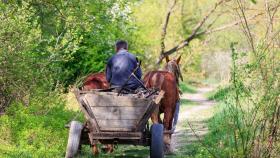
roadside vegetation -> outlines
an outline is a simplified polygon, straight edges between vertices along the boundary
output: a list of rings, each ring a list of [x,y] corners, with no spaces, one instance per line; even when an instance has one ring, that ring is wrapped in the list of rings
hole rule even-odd
[[[183,82],[179,84],[181,85],[179,87],[182,93],[195,93],[196,92],[196,88],[193,86],[189,84]]]
[[[133,25],[129,23],[129,11],[125,6],[127,5],[126,1],[79,1],[36,1],[31,0],[23,1],[0,1],[0,20],[1,18],[0,31],[0,157],[64,157],[68,134],[68,130],[64,126],[74,118],[79,120],[84,117],[79,113],[66,108],[66,102],[64,96],[68,89],[72,85],[81,77],[89,73],[103,71],[107,58],[113,54],[113,46],[115,41],[120,38],[131,40],[132,29]]]
[[[217,106],[217,113],[208,122],[209,133],[201,141],[190,146],[192,153],[190,154],[194,157],[206,156],[213,157],[276,157],[280,154],[279,135],[280,126],[279,121],[279,110],[280,106],[279,101],[280,92],[279,83],[279,70],[280,66],[279,63],[271,65],[275,60],[279,60],[279,56],[275,55],[276,51],[279,55],[279,50],[273,48],[264,50],[262,46],[259,46],[256,51],[248,52],[237,52],[232,44],[232,77],[229,85],[222,87],[215,91],[208,94],[208,97],[219,102]],[[254,57],[247,63],[239,63],[250,54]],[[260,80],[253,80],[257,75]]]
[[[12,103],[6,110],[6,114],[0,117],[0,133],[1,137],[0,142],[0,156],[3,157],[63,157],[64,155],[63,150],[64,152],[67,139],[68,131],[65,126],[76,113],[72,111],[65,110],[65,105],[63,100],[55,93],[51,93],[51,96],[32,98],[27,106],[21,103]],[[75,119],[81,120],[82,116]]]
[[[0,157],[27,157],[64,157],[68,134],[68,130],[64,126],[73,119],[83,121],[83,116],[78,109],[76,100],[70,94],[73,87],[89,74],[104,71],[107,60],[114,52],[114,44],[116,40],[123,39],[127,40],[129,44],[129,50],[141,59],[144,72],[160,68],[164,62],[156,64],[160,59],[164,59],[165,55],[169,53],[171,58],[182,55],[181,68],[185,82],[180,85],[182,93],[196,93],[196,87],[204,80],[207,85],[222,83],[220,88],[208,94],[208,98],[219,102],[214,117],[207,121],[209,128],[209,133],[198,142],[190,144],[180,151],[181,155],[172,155],[180,157],[187,155],[191,157],[277,157],[280,153],[279,135],[280,125],[280,40],[280,20],[280,2],[276,0],[166,0],[87,0],[83,1],[71,0],[1,0],[0,6]],[[148,155],[148,148],[120,145],[113,155],[119,157],[143,157]],[[181,99],[182,108],[197,105],[186,99]],[[82,152],[83,157],[92,157],[89,147],[85,147]],[[113,156],[101,153],[100,157],[108,157]]]
[[[212,91],[207,94],[207,98],[211,100],[218,101],[222,101],[226,98],[227,94],[228,96],[231,90],[230,86],[219,86],[218,88],[213,91]]]

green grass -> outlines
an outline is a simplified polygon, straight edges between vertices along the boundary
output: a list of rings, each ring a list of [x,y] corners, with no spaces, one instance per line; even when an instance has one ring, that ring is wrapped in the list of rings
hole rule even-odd
[[[140,146],[128,145],[118,145],[116,149],[115,149],[113,153],[105,153],[100,150],[100,154],[94,157],[101,158],[112,158],[110,157],[119,158],[145,158],[149,156],[149,147]],[[83,145],[81,154],[76,157],[79,158],[91,158],[93,157],[90,147],[87,145]],[[99,145],[99,150],[100,148],[103,145]]]
[[[188,106],[197,105],[197,103],[187,99],[181,99],[180,102],[181,102],[181,106]]]
[[[231,89],[230,86],[226,86],[224,87],[220,87],[216,90],[210,92],[206,94],[206,97],[211,100],[221,101],[226,98],[226,96],[230,93]]]
[[[183,82],[181,83],[180,84],[180,90],[184,93],[196,93],[197,92],[195,87],[194,87],[189,84]]]
[[[196,106],[198,104],[195,102],[193,102],[187,99],[181,99],[180,102],[181,102],[180,105],[180,112],[183,111],[184,111],[189,108],[193,106]]]
[[[68,110],[65,109],[65,105],[64,101],[60,99],[58,95],[53,94],[48,96],[32,98],[28,106],[26,106],[19,102],[15,102],[7,109],[6,114],[0,117],[0,157],[6,158],[17,158],[15,157],[25,158],[42,157],[47,158],[60,157],[64,157],[68,134],[68,129],[65,128],[65,124],[66,124],[79,113]],[[82,120],[82,116],[78,115],[78,120]]]
[[[209,78],[205,79],[200,81],[200,82],[205,85],[216,85],[220,83],[220,81],[214,78]]]

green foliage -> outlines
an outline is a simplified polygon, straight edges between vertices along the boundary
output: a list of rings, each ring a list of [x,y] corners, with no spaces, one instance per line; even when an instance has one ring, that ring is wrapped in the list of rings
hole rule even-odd
[[[182,82],[180,83],[180,87],[179,87],[182,92],[185,93],[196,93],[196,91],[195,87],[194,87],[189,84]]]
[[[256,4],[258,2],[255,0],[251,0],[252,3]]]
[[[275,141],[280,137],[274,134],[279,132],[279,123],[275,123],[275,119],[279,117],[279,98],[280,90],[277,86],[279,83],[279,73],[277,74],[280,64],[271,65],[276,59],[274,57],[279,58],[276,54],[279,50],[272,49],[263,54],[263,47],[260,46],[256,52],[247,52],[246,54],[242,52],[236,52],[232,45],[233,57],[231,86],[219,90],[211,97],[221,101],[222,101],[219,106],[219,111],[209,122],[209,134],[204,139],[205,144],[202,148],[207,148],[218,157],[270,157],[277,157],[279,154],[279,142]],[[247,62],[242,62],[248,55],[252,55],[250,60]],[[271,145],[266,144],[269,141]],[[210,155],[210,153],[205,153],[206,155]],[[264,68],[263,65],[267,65]]]
[[[235,132],[232,128],[233,121],[230,117],[231,115],[229,110],[227,110],[227,105],[223,103],[219,103],[219,112],[212,118],[208,121],[208,125],[209,133],[204,137],[202,141],[203,145],[196,144],[197,148],[196,148],[194,153],[195,157],[199,155],[206,157],[241,157],[241,153],[235,151]]]
[[[207,94],[207,98],[211,100],[221,101],[223,100],[228,96],[232,89],[230,86],[225,86],[227,87],[220,87],[215,91],[211,92]]]
[[[0,112],[6,112],[0,119],[0,157],[63,157],[66,143],[67,131],[64,126],[76,113],[64,109],[64,100],[58,95],[64,91],[62,89],[71,85],[81,77],[93,72],[103,71],[108,57],[112,55],[114,42],[120,38],[128,40],[131,51],[136,53],[144,61],[143,65],[148,70],[154,68],[153,64],[159,55],[161,26],[168,5],[167,1],[162,1],[90,0],[81,1],[53,0],[4,0],[0,5]],[[279,154],[279,129],[279,116],[279,47],[274,39],[267,39],[274,36],[272,28],[278,28],[279,24],[275,24],[271,27],[263,29],[258,25],[249,28],[257,29],[254,36],[267,32],[269,34],[264,41],[258,41],[255,50],[243,52],[234,51],[236,44],[232,46],[233,69],[231,87],[221,89],[209,98],[217,100],[224,100],[221,111],[209,123],[210,134],[202,141],[220,157],[244,157],[256,153],[264,157]],[[205,37],[201,37],[191,42],[189,47],[180,51],[183,55],[181,67],[187,78],[199,79],[200,75],[192,75],[202,71],[201,67],[203,52],[219,51],[228,48],[228,42],[239,41],[238,45],[244,48],[249,48],[245,38],[234,28],[229,32],[223,32],[210,35],[208,40],[203,43]],[[166,43],[166,49],[171,48],[187,37],[197,23],[213,5],[215,1],[191,1],[183,0],[178,2],[172,14],[167,32]],[[218,14],[223,12],[231,13],[228,7],[224,6],[207,21],[207,27],[219,28],[222,24],[231,22],[237,18],[227,14]],[[202,145],[194,145],[192,152],[197,157],[210,156],[209,152]],[[181,83],[180,87],[183,92],[195,93],[195,88]],[[130,156],[128,149],[122,145],[115,155],[120,156],[125,151]],[[254,3],[251,15],[259,10],[255,0],[249,0]],[[139,148],[140,154],[147,155],[147,148]],[[268,11],[273,11],[274,3],[270,3]],[[187,100],[182,100],[182,104],[192,104]],[[259,148],[255,149],[253,145],[255,141]],[[129,11],[131,6],[134,12]],[[247,33],[251,30],[242,30]]]
[[[0,4],[0,18],[2,22],[0,25],[0,76],[0,112],[14,100],[27,102],[33,91],[39,88],[44,90],[47,93],[61,86],[66,87],[76,82],[76,79],[87,74],[104,70],[105,65],[108,58],[114,51],[114,44],[116,40],[122,38],[130,41],[130,36],[134,30],[132,25],[130,25],[130,11],[127,1],[123,0],[116,1],[112,0],[104,1],[100,0],[96,1],[47,1],[28,0],[26,1],[8,1]]]
[[[100,155],[99,153],[98,157],[105,158],[120,157],[118,158],[126,157],[130,158],[134,157],[139,158],[144,158],[149,156],[149,148],[147,147],[142,146],[126,145],[118,145],[116,149],[115,149],[113,153],[108,153],[100,152]],[[82,151],[80,155],[78,156],[81,158],[89,158],[93,157],[90,147],[85,145],[83,146],[82,147]],[[98,147],[102,147],[102,145],[101,145]]]
[[[24,106],[23,104],[19,103],[13,103],[7,110],[5,115],[0,118],[0,134],[5,137],[0,137],[0,141],[5,143],[0,143],[0,157],[63,157],[65,149],[68,133],[68,129],[65,128],[65,126],[70,120],[75,115],[80,116],[76,119],[81,119],[81,115],[70,111],[65,110],[65,104],[55,92],[50,95],[51,96],[46,96],[38,94],[36,98],[32,98],[28,106]]]

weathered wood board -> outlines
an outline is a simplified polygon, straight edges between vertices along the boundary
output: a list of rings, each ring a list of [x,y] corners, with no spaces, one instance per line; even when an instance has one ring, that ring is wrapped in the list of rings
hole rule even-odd
[[[100,92],[95,92],[91,93],[88,93],[83,96],[83,100],[90,108],[92,112],[99,127],[101,131],[134,131],[139,123],[143,117],[148,108],[154,104],[153,100],[151,99],[139,98],[135,96],[129,95],[131,96],[117,96],[116,93]]]

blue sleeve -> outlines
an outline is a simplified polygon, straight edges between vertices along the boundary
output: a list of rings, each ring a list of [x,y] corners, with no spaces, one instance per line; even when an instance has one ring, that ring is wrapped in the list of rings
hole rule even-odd
[[[106,79],[110,84],[112,74],[111,69],[112,62],[112,58],[110,59],[109,60],[107,64],[106,71]]]

